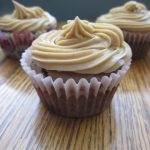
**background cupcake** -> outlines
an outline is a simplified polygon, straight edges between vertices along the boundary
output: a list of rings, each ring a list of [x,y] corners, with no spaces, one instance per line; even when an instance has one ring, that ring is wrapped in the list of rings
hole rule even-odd
[[[80,20],[77,16],[74,21],[68,21],[68,23],[63,26],[61,30],[56,30],[46,33],[42,35],[33,42],[31,47],[24,53],[22,57],[21,62],[23,68],[30,78],[41,99],[48,108],[52,111],[59,114],[64,116],[75,117],[82,117],[89,116],[100,113],[107,107],[108,107],[117,88],[122,78],[125,74],[129,68],[131,59],[131,50],[128,44],[124,40],[122,31],[117,27],[113,25],[101,23],[102,24],[92,23],[84,20]]]
[[[6,54],[10,56],[14,56],[19,58],[21,55],[22,51],[27,48],[31,44],[34,39],[42,33],[56,28],[56,19],[47,12],[43,10],[39,7],[26,7],[19,3],[15,1],[12,1],[14,5],[15,9],[13,13],[8,15],[3,15],[5,16],[0,17],[0,45],[3,50]]]
[[[108,14],[103,15],[99,17],[96,21],[97,22],[103,22],[110,23],[114,24],[118,26],[123,30],[125,38],[125,41],[128,42],[131,47],[133,54],[133,58],[137,59],[138,58],[142,58],[147,55],[148,52],[150,48],[150,12],[146,7],[144,4],[133,1],[131,1],[126,3],[122,6],[111,9]]]

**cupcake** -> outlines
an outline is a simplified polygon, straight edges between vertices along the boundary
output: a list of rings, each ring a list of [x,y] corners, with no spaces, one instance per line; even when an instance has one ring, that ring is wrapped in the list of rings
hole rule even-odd
[[[144,4],[134,1],[129,1],[122,6],[111,9],[108,14],[103,15],[99,17],[96,21],[97,22],[102,23],[102,22],[106,23],[110,23],[116,25],[122,29],[124,34],[125,40],[131,47],[134,59],[142,58],[146,56],[150,48],[150,12],[146,7]]]
[[[92,23],[84,20],[80,20],[77,16],[74,20],[69,21],[59,30],[54,30],[50,32],[43,34],[33,42],[31,47],[28,48],[22,56],[21,63],[24,70],[30,78],[42,102],[48,107],[51,112],[54,112],[63,116],[72,117],[85,117],[94,115],[99,113],[109,106],[115,93],[118,86],[123,77],[126,73],[129,68],[132,54],[129,46],[124,40],[122,31],[117,27],[113,25],[109,24],[101,23]]]
[[[32,41],[40,35],[40,34],[56,28],[56,19],[47,12],[42,9],[39,7],[26,7],[19,3],[15,1],[12,1],[14,5],[15,9],[12,14],[2,16],[1,18],[0,16],[0,45],[3,50],[6,54],[6,55],[15,57],[20,58],[21,54],[25,49],[31,45]]]

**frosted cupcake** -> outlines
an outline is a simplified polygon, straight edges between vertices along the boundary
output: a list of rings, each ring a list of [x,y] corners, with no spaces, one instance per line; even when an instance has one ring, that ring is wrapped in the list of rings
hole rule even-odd
[[[136,2],[137,1],[131,1],[126,3],[122,6],[111,9],[108,14],[103,15],[98,18],[96,22],[100,22],[110,23],[114,24],[118,26],[123,30],[125,38],[125,40],[131,47],[133,54],[133,58],[138,59],[138,58],[142,58],[147,55],[148,52],[150,48],[150,12],[146,7],[144,4]]]
[[[6,54],[10,56],[14,56],[19,58],[24,50],[31,45],[32,41],[42,33],[43,33],[56,28],[56,19],[47,12],[43,10],[39,7],[26,7],[19,3],[15,1],[12,1],[14,5],[15,9],[13,13],[11,14],[5,15],[1,17],[0,18],[0,45],[3,50]]]
[[[70,21],[59,30],[55,30],[42,35],[33,42],[31,47],[28,48],[22,56],[21,63],[23,68],[30,78],[37,92],[41,99],[44,103],[49,109],[51,111],[64,116],[73,117],[82,117],[91,116],[99,113],[109,106],[117,88],[119,84],[123,77],[126,73],[129,68],[131,60],[131,50],[128,44],[124,40],[122,31],[117,27],[113,25],[109,24],[101,23],[102,24],[92,23],[84,20],[80,20],[77,16],[74,20]]]

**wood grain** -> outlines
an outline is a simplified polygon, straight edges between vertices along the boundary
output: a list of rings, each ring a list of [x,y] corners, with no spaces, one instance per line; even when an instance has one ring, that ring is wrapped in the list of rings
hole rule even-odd
[[[12,59],[7,58],[1,62],[0,67],[0,150],[32,150],[36,149],[41,150],[109,150],[150,150],[150,61],[150,55],[144,60],[140,60],[133,63],[129,72],[121,84],[117,92],[109,109],[108,109],[102,114],[94,117],[83,119],[75,119],[63,118],[49,113],[45,107],[41,103],[30,81],[21,68],[18,62]]]

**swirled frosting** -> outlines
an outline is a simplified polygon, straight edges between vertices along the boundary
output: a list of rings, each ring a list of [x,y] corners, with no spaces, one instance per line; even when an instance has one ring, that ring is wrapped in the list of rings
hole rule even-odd
[[[12,1],[14,5],[15,9],[13,13],[9,15],[6,15],[2,17],[0,17],[0,30],[9,31],[22,32],[29,31],[33,32],[40,31],[44,31],[48,29],[56,24],[56,19],[48,13],[40,8],[41,7],[26,7],[19,3],[15,1]]]
[[[109,24],[101,23],[102,24],[96,23],[92,23],[84,20],[80,20],[77,16],[74,20],[70,21],[65,25],[63,26],[61,30],[56,30],[46,33],[42,35],[34,41],[32,45],[29,49],[31,52],[33,61],[39,66],[48,70],[62,71],[66,71],[78,73],[90,74],[109,73],[119,68],[131,59],[131,50],[127,43],[124,42],[123,34],[121,30],[117,27],[113,25]]]
[[[147,10],[146,6],[141,3],[134,1],[129,1],[122,6],[111,9],[108,14],[103,15],[98,18],[96,22],[100,22],[111,23],[116,25],[125,30],[130,31],[137,31],[141,32],[150,31],[150,11]]]

